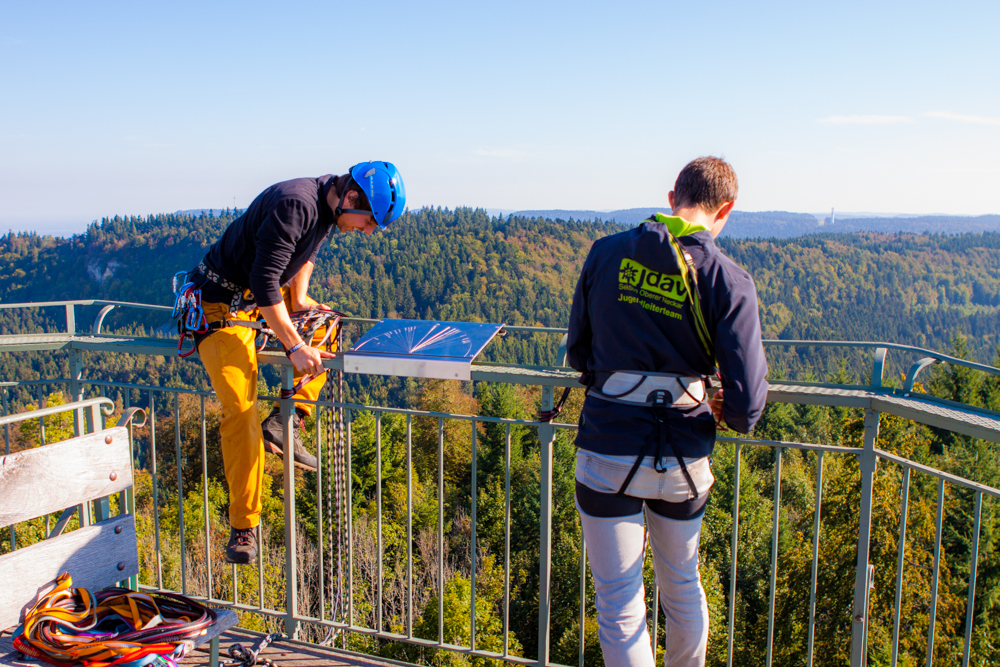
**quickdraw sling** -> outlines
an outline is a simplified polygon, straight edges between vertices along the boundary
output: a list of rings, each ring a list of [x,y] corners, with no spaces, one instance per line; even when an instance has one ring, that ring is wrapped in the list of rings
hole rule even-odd
[[[82,663],[88,667],[142,667],[146,665],[167,665],[174,667],[194,647],[194,639],[203,634],[217,618],[213,610],[185,597],[169,593],[146,594],[119,588],[110,588],[92,593],[83,588],[73,588],[71,575],[64,573],[56,579],[56,586],[25,613],[24,623],[15,633],[13,642],[15,649],[26,656],[56,665],[67,666]]]

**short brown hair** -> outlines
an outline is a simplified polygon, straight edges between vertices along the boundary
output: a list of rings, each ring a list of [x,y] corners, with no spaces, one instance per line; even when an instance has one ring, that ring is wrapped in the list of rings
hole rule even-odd
[[[738,193],[738,181],[732,166],[722,159],[710,155],[693,160],[682,169],[677,178],[674,187],[674,208],[681,208],[698,206],[707,212],[714,212],[727,202],[735,201]]]

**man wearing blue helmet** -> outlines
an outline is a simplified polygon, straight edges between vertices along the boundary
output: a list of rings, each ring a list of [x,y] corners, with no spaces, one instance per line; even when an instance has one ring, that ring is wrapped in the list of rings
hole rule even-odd
[[[202,304],[209,330],[195,336],[200,355],[222,407],[220,433],[226,477],[229,488],[231,535],[226,554],[229,563],[249,563],[256,558],[257,542],[255,530],[260,520],[264,451],[283,454],[283,430],[277,406],[262,424],[257,409],[257,364],[255,342],[257,330],[242,323],[255,323],[261,316],[280,341],[295,369],[296,380],[315,375],[293,397],[303,401],[315,401],[325,381],[323,359],[334,356],[303,341],[288,313],[323,307],[307,295],[315,258],[334,227],[340,232],[360,231],[370,235],[377,229],[385,229],[402,215],[405,207],[405,189],[399,172],[390,162],[361,162],[344,175],[294,179],[276,184],[263,191],[210,248],[189,279],[202,294]],[[303,447],[297,428],[292,428],[295,465],[308,470],[316,470],[316,458]],[[295,427],[314,409],[309,403],[297,403],[292,420]]]

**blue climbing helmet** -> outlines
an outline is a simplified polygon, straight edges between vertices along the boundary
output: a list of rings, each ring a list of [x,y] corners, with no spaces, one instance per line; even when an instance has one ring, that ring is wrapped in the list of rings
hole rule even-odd
[[[371,213],[379,227],[384,230],[402,215],[405,208],[405,189],[401,175],[392,163],[377,161],[360,163],[351,168],[350,175],[365,195],[371,208]],[[367,213],[369,212],[344,209],[340,212],[350,212]]]

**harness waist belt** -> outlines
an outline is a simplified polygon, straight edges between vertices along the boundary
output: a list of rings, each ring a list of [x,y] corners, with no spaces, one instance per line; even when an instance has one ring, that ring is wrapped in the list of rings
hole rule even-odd
[[[608,402],[654,407],[692,408],[704,402],[706,397],[705,383],[701,377],[659,373],[646,373],[631,371],[613,372],[600,390],[591,389],[589,394]],[[669,403],[654,402],[656,392],[665,392],[671,398]]]
[[[200,273],[208,279],[227,290],[236,293],[241,293],[245,291],[245,288],[239,286],[226,279],[206,266],[205,261],[201,261],[195,270]]]

